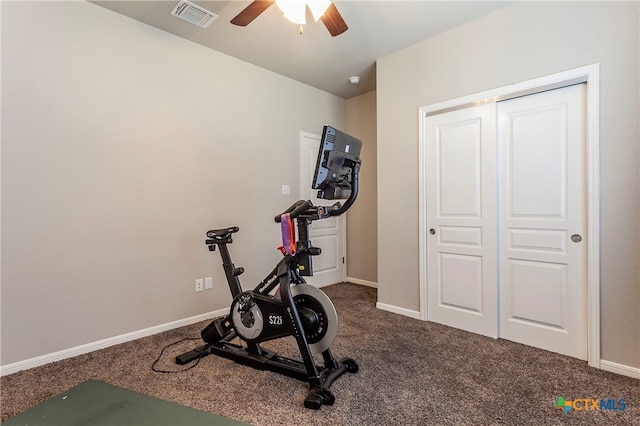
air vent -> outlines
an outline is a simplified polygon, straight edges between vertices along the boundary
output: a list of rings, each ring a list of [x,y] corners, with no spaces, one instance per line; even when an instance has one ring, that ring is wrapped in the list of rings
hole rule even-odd
[[[218,15],[211,12],[185,0],[181,0],[174,8],[171,13],[173,15],[188,22],[203,28],[207,28],[211,22],[218,18]]]

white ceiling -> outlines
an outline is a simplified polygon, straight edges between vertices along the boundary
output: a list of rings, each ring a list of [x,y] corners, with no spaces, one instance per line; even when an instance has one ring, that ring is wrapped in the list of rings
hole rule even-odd
[[[375,62],[379,58],[509,5],[512,1],[464,1],[394,0],[390,1],[334,0],[335,4],[349,27],[347,32],[332,38],[321,21],[313,22],[309,12],[303,35],[298,34],[298,26],[286,20],[274,4],[246,27],[236,26],[228,22],[249,4],[250,0],[214,1],[191,1],[220,16],[205,30],[169,14],[179,0],[136,1],[132,0],[97,0],[91,2],[194,42],[347,99],[376,89]],[[357,85],[350,85],[349,76],[359,75],[362,81]]]

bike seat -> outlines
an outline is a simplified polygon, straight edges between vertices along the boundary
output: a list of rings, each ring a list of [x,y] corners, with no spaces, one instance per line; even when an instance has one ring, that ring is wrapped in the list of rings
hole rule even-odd
[[[232,234],[239,231],[239,227],[231,227],[227,228],[211,230],[207,231],[206,234],[207,238],[211,238],[215,240],[215,242],[221,242],[230,238]]]

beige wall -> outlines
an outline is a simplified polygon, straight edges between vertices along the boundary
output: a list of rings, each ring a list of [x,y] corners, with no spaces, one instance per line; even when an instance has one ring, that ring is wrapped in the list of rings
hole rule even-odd
[[[347,132],[363,141],[363,146],[361,154],[362,164],[360,176],[360,188],[357,201],[347,214],[347,277],[358,283],[368,285],[377,285],[377,187],[376,172],[377,168],[376,141],[376,97],[375,92],[370,92],[363,95],[349,99],[346,104]]]
[[[346,100],[210,50],[86,2],[2,2],[2,248],[1,363],[5,365],[228,307],[230,299],[217,252],[210,254],[203,243],[205,230],[237,224],[240,228],[231,250],[236,264],[247,269],[241,279],[248,286],[262,278],[278,259],[279,230],[272,218],[296,199],[295,195],[281,195],[281,184],[291,184],[291,194],[299,194],[299,131],[319,134],[325,122],[346,129]],[[195,294],[194,279],[213,275],[214,289]]]
[[[381,303],[412,311],[419,311],[418,227],[418,107],[440,102],[594,63],[600,63],[601,79],[600,121],[601,159],[601,359],[636,368],[640,367],[640,262],[639,137],[638,126],[639,62],[639,14],[637,2],[618,3],[602,2],[525,2],[519,3],[380,59],[377,68],[378,157],[385,160],[378,163],[378,239],[385,242],[378,247],[378,298]],[[403,232],[398,232],[397,223],[404,224]]]
[[[417,240],[417,109],[422,106],[596,62],[602,63],[601,139],[602,143],[602,359],[638,367],[640,257],[638,147],[638,4],[566,3],[518,4],[379,60],[378,90],[346,101],[86,3],[2,2],[0,6],[2,18],[2,124],[1,365],[7,364],[226,307],[230,301],[218,259],[206,251],[202,236],[205,229],[234,224],[241,228],[232,248],[236,264],[247,269],[242,282],[256,282],[277,258],[278,230],[270,218],[296,197],[280,195],[280,185],[289,184],[297,195],[299,130],[317,134],[325,122],[347,130],[364,141],[361,197],[349,213],[348,276],[379,284],[379,302],[410,310],[419,310]],[[193,279],[213,275],[215,289],[194,294]],[[378,242],[378,264],[371,254]]]

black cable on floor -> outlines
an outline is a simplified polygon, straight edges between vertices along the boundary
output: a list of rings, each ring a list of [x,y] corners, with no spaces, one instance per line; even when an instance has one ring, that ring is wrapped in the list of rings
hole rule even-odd
[[[179,370],[171,371],[173,370],[164,370],[156,368],[156,364],[160,361],[166,349],[179,344],[185,341],[192,340],[201,340],[201,338],[191,337],[187,337],[173,343],[167,345],[161,350],[160,354],[153,363],[151,367],[152,371],[160,373],[178,373],[190,370],[191,369],[198,365],[198,364],[206,352],[207,351],[202,351],[197,359],[196,359],[194,364],[189,366],[186,368]]]

